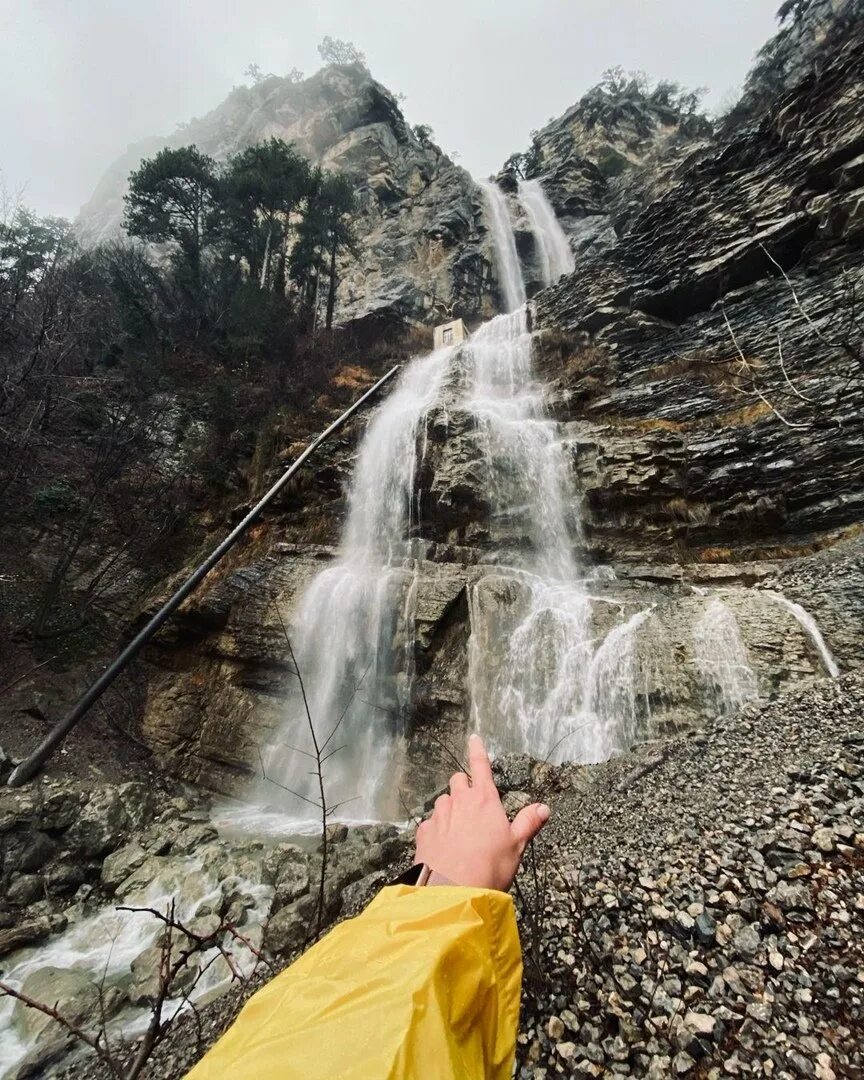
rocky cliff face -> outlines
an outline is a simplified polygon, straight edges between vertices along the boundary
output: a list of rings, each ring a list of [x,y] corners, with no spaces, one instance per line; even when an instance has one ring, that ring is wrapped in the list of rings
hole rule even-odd
[[[843,668],[864,664],[864,543],[858,536],[862,514],[862,333],[855,298],[861,288],[864,126],[860,64],[864,30],[843,24],[834,34],[830,65],[812,68],[754,122],[710,135],[702,125],[683,130],[640,106],[620,128],[588,131],[579,107],[541,133],[543,174],[577,251],[577,272],[534,298],[535,366],[549,388],[549,408],[567,445],[581,512],[580,560],[612,569],[591,581],[598,633],[635,605],[652,611],[637,656],[653,731],[662,733],[695,722],[709,708],[697,684],[694,630],[713,591],[733,613],[764,697],[825,675],[825,662],[811,636],[769,593],[782,591],[816,615]],[[300,493],[289,496],[244,556],[193,601],[171,639],[159,645],[144,726],[145,737],[175,771],[223,790],[242,791],[260,770],[258,751],[281,721],[288,668],[277,609],[290,615],[303,584],[333,555],[359,425],[326,452]],[[408,751],[414,791],[428,790],[450,768],[439,742],[465,730],[470,593],[490,550],[489,504],[475,428],[460,408],[459,364],[426,425],[418,488],[416,628]],[[611,142],[630,164],[618,177],[604,176],[595,159]],[[519,596],[483,587],[482,605],[518,610]],[[528,540],[514,524],[506,541],[516,553]]]
[[[121,224],[127,177],[140,161],[164,146],[195,145],[220,161],[249,145],[275,136],[294,143],[299,152],[329,169],[348,175],[355,182],[361,210],[358,227],[363,255],[345,265],[337,301],[337,320],[345,322],[363,318],[413,320],[431,324],[453,314],[473,318],[492,314],[490,258],[485,236],[480,194],[471,177],[429,140],[419,140],[402,116],[396,99],[359,64],[326,67],[301,83],[270,76],[253,87],[238,87],[218,108],[167,137],[150,139],[133,145],[110,168],[78,218],[77,227],[81,236],[93,242],[116,234]]]
[[[674,172],[673,182],[624,228],[617,242],[601,254],[586,253],[578,273],[536,299],[537,325],[548,328],[559,388],[558,406],[562,420],[572,425],[577,465],[587,482],[589,523],[607,529],[630,500],[613,476],[623,470],[640,516],[654,535],[696,549],[704,546],[805,545],[821,534],[858,523],[862,512],[859,473],[864,441],[861,423],[861,336],[854,293],[861,276],[864,202],[858,29],[832,59],[830,73],[812,74],[776,102],[756,126],[738,129],[694,150]],[[651,496],[632,467],[633,458],[659,466]],[[562,331],[576,336],[562,347]],[[592,458],[600,474],[591,479]]]

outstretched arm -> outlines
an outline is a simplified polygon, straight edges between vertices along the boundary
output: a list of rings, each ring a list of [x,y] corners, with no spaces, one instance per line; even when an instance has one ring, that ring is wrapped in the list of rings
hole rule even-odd
[[[384,889],[361,915],[343,923],[255,995],[213,1049],[188,1075],[187,1080],[422,1080],[510,1080],[515,1045],[521,978],[521,956],[512,902],[507,892],[527,843],[549,817],[548,807],[528,807],[510,824],[500,803],[482,741],[473,736],[469,746],[471,777],[459,773],[451,779],[450,794],[438,799],[432,817],[418,828],[417,858],[450,883],[434,887],[397,886]]]

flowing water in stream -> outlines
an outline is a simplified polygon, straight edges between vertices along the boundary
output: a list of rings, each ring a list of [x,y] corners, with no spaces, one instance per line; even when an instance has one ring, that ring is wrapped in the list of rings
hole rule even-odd
[[[115,1048],[121,1036],[128,1041],[142,1035],[153,1013],[149,1006],[128,1006],[115,1016],[110,1006],[117,985],[129,982],[131,964],[160,938],[163,924],[146,912],[123,912],[111,905],[76,921],[47,944],[24,949],[4,959],[3,979],[15,989],[27,988],[27,979],[48,968],[57,970],[61,979],[80,976],[81,982],[75,996],[80,1005],[90,999],[95,1014],[101,985],[108,1017],[107,1027]],[[194,925],[195,913],[208,903],[217,908],[225,886],[200,858],[190,857],[176,860],[160,880],[143,881],[116,899],[117,904],[166,912],[175,903],[175,918],[184,925]],[[58,1037],[59,1029],[5,995],[0,997],[0,1077],[11,1075],[24,1056],[43,1040]],[[190,994],[191,1001],[201,1001],[232,982],[232,972],[216,947],[197,958],[202,973]],[[274,890],[245,880],[237,887],[255,898],[257,906],[246,913],[245,934],[256,936],[254,927],[263,925]],[[237,971],[250,975],[258,960],[243,943],[226,935],[223,945],[230,949]],[[166,1019],[189,1006],[189,1001],[180,996],[164,1002],[161,1016]],[[63,1004],[61,1012],[68,1013],[69,1005]]]

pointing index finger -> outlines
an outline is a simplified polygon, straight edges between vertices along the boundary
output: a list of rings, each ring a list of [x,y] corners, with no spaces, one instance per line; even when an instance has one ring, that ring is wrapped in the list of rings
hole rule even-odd
[[[490,789],[497,790],[493,779],[490,761],[483,742],[479,735],[473,734],[469,737],[468,748],[469,764],[472,782],[472,786],[478,789]]]

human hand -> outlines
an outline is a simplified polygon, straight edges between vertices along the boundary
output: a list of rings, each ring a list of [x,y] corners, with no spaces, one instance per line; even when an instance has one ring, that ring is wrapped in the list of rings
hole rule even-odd
[[[511,823],[506,815],[493,779],[488,756],[480,736],[472,735],[468,744],[470,779],[463,771],[453,775],[449,783],[450,794],[443,794],[436,800],[432,816],[418,825],[416,840],[416,859],[455,884],[507,891],[516,875],[525,847],[549,820],[552,811],[544,804],[532,804],[522,809]]]

